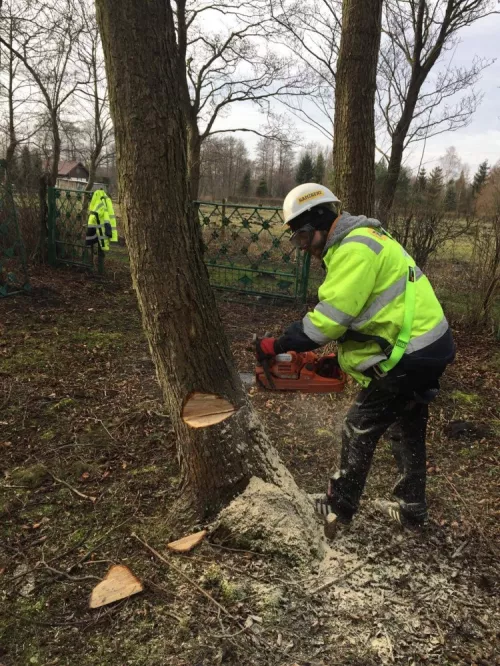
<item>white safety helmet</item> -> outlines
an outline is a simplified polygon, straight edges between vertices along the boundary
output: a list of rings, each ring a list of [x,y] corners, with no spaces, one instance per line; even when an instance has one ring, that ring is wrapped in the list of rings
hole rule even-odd
[[[315,183],[305,183],[293,188],[287,195],[283,204],[283,208],[284,224],[288,224],[295,218],[314,207],[321,204],[332,203],[340,203],[339,199],[329,189],[322,185]]]

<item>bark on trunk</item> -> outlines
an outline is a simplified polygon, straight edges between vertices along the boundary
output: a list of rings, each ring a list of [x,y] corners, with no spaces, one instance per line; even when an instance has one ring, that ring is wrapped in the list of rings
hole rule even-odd
[[[369,4],[358,0],[343,0],[342,31],[338,62],[335,95],[334,142],[333,153],[333,189],[342,202],[344,208],[354,214],[373,214],[375,174],[374,170],[375,150],[374,110],[377,64],[380,41],[382,0],[373,0]]]
[[[48,216],[47,193],[48,187],[55,187],[57,181],[59,160],[61,151],[61,143],[59,131],[57,113],[55,109],[50,109],[51,119],[51,126],[53,138],[53,153],[50,168],[41,177],[39,181],[40,222],[40,240],[37,252],[35,256],[41,262],[45,261],[46,255],[48,232]]]
[[[98,78],[96,54],[94,49],[91,67],[92,65],[93,85],[94,109],[94,135],[95,145],[93,150],[91,151],[89,169],[89,175],[85,190],[91,193],[94,183],[97,169],[97,165],[103,148],[103,129],[101,119],[101,109],[98,85]]]
[[[48,186],[55,187],[58,175],[58,168],[61,151],[61,142],[58,123],[57,112],[55,109],[51,109],[51,124],[53,139],[53,153],[51,166],[49,176]]]
[[[197,511],[205,516],[216,512],[247,487],[254,476],[286,489],[289,506],[303,506],[296,513],[308,514],[301,494],[269,443],[258,419],[252,409],[234,366],[203,260],[200,228],[193,215],[188,175],[186,117],[179,104],[179,78],[176,72],[176,62],[174,25],[169,5],[161,0],[149,0],[145,7],[134,0],[97,0],[98,17],[104,50],[117,149],[119,186],[133,281],[142,314],[142,319],[159,380],[177,438],[184,486]],[[238,408],[237,413],[222,423],[205,428],[191,429],[182,420],[183,405],[193,391],[220,395]]]
[[[45,173],[39,177],[39,206],[40,236],[38,246],[35,255],[35,259],[41,262],[44,262],[46,257],[47,251],[48,227],[48,206],[47,201],[48,175]]]
[[[199,193],[201,165],[200,163],[201,157],[201,139],[197,123],[197,119],[196,116],[188,121],[188,170],[190,182],[191,200],[194,201],[198,199]]]
[[[85,191],[90,192],[91,192],[94,184],[96,172],[96,163],[94,158],[92,155],[89,165],[89,173],[88,180],[86,184]]]

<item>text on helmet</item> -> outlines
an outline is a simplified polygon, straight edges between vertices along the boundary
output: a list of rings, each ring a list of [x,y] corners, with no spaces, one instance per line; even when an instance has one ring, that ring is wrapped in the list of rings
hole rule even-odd
[[[322,196],[324,196],[324,191],[322,190],[316,190],[318,191],[311,192],[302,196],[298,197],[297,201],[300,205],[301,204],[309,200]]]

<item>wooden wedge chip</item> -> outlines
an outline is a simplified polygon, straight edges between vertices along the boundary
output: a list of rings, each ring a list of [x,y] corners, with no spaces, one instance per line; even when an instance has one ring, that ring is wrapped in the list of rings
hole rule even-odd
[[[182,417],[185,423],[194,428],[201,428],[216,424],[226,419],[235,413],[236,409],[230,402],[219,396],[214,394],[208,394],[195,392],[190,395],[185,404],[182,413]]]
[[[207,533],[207,530],[203,530],[167,544],[167,548],[173,551],[182,553],[187,552],[191,550],[196,546],[203,541]]]
[[[114,565],[109,570],[106,576],[93,590],[90,597],[89,604],[89,608],[97,608],[128,597],[143,591],[143,585],[127,567],[123,565]]]

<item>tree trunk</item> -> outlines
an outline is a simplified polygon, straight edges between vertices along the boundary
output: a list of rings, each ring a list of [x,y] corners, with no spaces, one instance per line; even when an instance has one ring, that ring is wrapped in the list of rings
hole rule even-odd
[[[93,187],[96,175],[97,167],[103,146],[104,142],[102,122],[101,111],[101,104],[98,87],[97,56],[94,48],[91,65],[93,80],[94,122],[94,136],[95,144],[90,156],[89,171],[88,180],[84,191],[91,192]]]
[[[190,183],[191,199],[193,201],[197,200],[199,195],[201,164],[201,144],[202,142],[198,128],[196,114],[193,118],[189,118],[187,127],[188,149],[188,171]]]
[[[97,0],[98,17],[103,44],[117,149],[119,186],[133,282],[138,299],[144,328],[169,414],[176,434],[182,473],[184,497],[201,518],[214,514],[240,493],[253,496],[271,488],[287,499],[282,504],[292,507],[290,521],[302,516],[301,531],[312,536],[314,529],[304,522],[311,509],[268,441],[259,421],[250,404],[234,366],[203,260],[200,228],[193,214],[188,176],[186,118],[179,104],[179,85],[175,67],[176,49],[173,17],[169,5],[162,0],[150,0],[145,5],[134,0]],[[237,412],[222,423],[205,428],[190,428],[182,418],[183,407],[193,392],[220,395],[236,407]],[[248,513],[240,510],[228,520],[234,525],[234,516]],[[254,530],[263,529],[261,515]]]
[[[94,156],[94,152],[93,150],[91,157],[89,165],[89,174],[85,189],[86,192],[91,192],[95,181],[96,169],[96,161]]]
[[[43,173],[39,179],[39,212],[40,232],[40,236],[37,249],[35,253],[35,259],[41,262],[45,261],[47,251],[48,229],[48,208],[47,197],[48,177],[47,173]]]
[[[6,169],[9,182],[12,183],[12,179],[14,163],[15,153],[18,143],[15,127],[14,92],[14,54],[9,50],[8,79],[8,111],[9,115],[8,124],[8,132],[9,142],[6,151]],[[13,22],[11,18],[9,32],[10,45],[13,41]]]
[[[373,0],[369,4],[358,0],[343,0],[342,29],[336,80],[333,161],[333,190],[342,202],[344,208],[354,214],[372,215],[374,200],[375,168],[375,143],[374,110],[377,64],[380,41],[382,0]]]
[[[54,187],[56,186],[58,174],[58,169],[61,151],[61,142],[58,123],[57,112],[55,109],[51,109],[51,124],[53,139],[53,151],[52,160],[48,177],[48,182],[49,186]]]
[[[103,145],[102,140],[98,140],[94,148],[91,153],[89,165],[89,174],[85,189],[86,192],[91,192],[93,188],[96,176],[97,169],[97,165],[102,151]]]
[[[398,183],[401,167],[404,148],[404,137],[402,138],[398,135],[393,135],[391,150],[387,173],[384,180],[377,214],[378,218],[386,224],[392,207]]]
[[[61,142],[58,124],[57,112],[54,108],[50,109],[51,126],[53,138],[53,152],[50,167],[39,179],[40,224],[40,240],[36,257],[40,261],[44,261],[46,257],[46,250],[48,234],[48,210],[47,199],[48,187],[55,187],[57,182],[58,170],[61,148]]]

